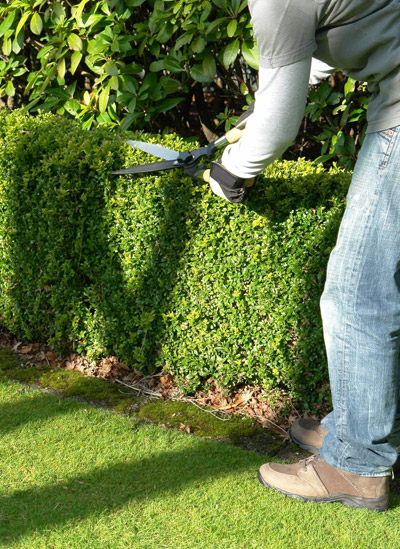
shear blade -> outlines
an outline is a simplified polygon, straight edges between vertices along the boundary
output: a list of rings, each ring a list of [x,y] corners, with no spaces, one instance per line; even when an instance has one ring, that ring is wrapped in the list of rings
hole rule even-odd
[[[180,153],[176,151],[157,145],[139,141],[129,140],[125,142],[134,148],[138,149],[153,155],[153,156],[165,159],[166,160],[174,160],[178,159]]]
[[[110,173],[118,175],[133,174],[146,173],[155,172],[172,169],[174,168],[181,167],[178,162],[170,161],[163,161],[155,163],[135,166],[129,168],[117,170]]]

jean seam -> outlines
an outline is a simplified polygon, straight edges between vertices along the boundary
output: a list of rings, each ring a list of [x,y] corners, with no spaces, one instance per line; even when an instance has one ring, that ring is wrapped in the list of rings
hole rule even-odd
[[[351,347],[349,329],[351,319],[358,319],[358,315],[356,310],[357,298],[357,294],[360,282],[360,276],[362,263],[364,256],[364,250],[371,227],[371,221],[376,211],[379,201],[380,176],[378,181],[373,191],[373,200],[369,202],[368,207],[365,213],[366,220],[364,224],[364,229],[359,239],[359,244],[353,255],[353,262],[351,267],[346,273],[342,288],[342,297],[346,296],[346,300],[343,299],[342,304],[344,317],[348,319],[344,324],[343,333],[342,358],[340,372],[337,373],[340,375],[340,396],[335,407],[336,429],[336,436],[340,439],[344,440],[347,427],[347,418],[348,414],[347,403],[350,389],[349,385],[350,371],[351,366],[350,361]],[[337,458],[338,464],[338,468],[344,468],[347,453],[352,444],[344,444],[341,453]],[[355,285],[354,283],[354,275],[358,275]]]

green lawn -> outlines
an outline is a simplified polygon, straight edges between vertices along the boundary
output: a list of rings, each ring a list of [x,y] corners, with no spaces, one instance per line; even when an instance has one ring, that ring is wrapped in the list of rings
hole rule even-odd
[[[186,548],[274,548],[347,548],[398,548],[400,544],[400,498],[392,495],[390,511],[382,514],[345,508],[339,504],[323,505],[306,504],[265,489],[256,480],[257,469],[266,459],[255,453],[147,424],[66,398],[60,398],[2,379],[0,385],[0,467],[1,481],[0,504],[0,547],[53,549]]]

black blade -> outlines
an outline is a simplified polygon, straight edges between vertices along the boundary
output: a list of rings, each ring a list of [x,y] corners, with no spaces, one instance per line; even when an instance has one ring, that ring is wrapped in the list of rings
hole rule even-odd
[[[154,172],[176,168],[182,167],[182,164],[176,161],[161,161],[159,162],[142,165],[135,166],[128,168],[111,172],[113,174],[119,175],[145,173]]]

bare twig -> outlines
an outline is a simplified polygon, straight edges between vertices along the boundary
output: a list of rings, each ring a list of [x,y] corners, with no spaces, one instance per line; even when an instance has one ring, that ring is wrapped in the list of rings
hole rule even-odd
[[[134,385],[130,385],[125,383],[120,380],[116,379],[115,382],[125,386],[140,393],[142,393],[153,398],[160,398],[160,394],[154,391],[152,391],[145,386],[135,383]]]
[[[191,403],[192,404],[201,410],[212,415],[217,419],[221,421],[228,421],[230,417],[224,418],[222,418],[217,415],[219,413],[224,413],[224,415],[228,415],[226,413],[218,411],[218,410],[207,409],[207,408],[198,404],[195,400],[188,399],[182,398],[184,399],[172,398],[170,399],[173,400]]]
[[[206,407],[199,405],[194,399],[185,398],[169,397],[167,400],[184,402],[192,404],[201,410],[212,415],[221,421],[228,421],[230,417],[224,418],[218,417],[218,410],[207,409]],[[116,382],[140,393],[142,393],[152,398],[161,399],[161,394],[150,390],[144,386],[140,385],[136,382],[134,385],[130,385],[117,379],[116,378]]]
[[[261,421],[265,422],[265,421],[272,425],[276,428],[282,432],[287,436],[288,436],[288,432],[277,424],[271,420],[268,419],[262,416],[256,414],[251,416],[252,417],[254,417],[260,420]],[[241,415],[247,415],[243,412],[237,412]]]

